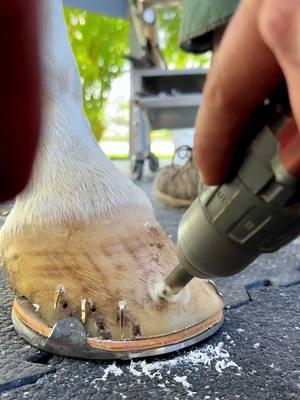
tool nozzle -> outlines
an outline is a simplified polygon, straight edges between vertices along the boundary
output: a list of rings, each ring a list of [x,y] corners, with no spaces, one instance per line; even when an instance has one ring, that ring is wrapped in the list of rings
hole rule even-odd
[[[180,262],[171,273],[165,278],[163,286],[161,292],[160,297],[164,298],[168,298],[176,295],[190,282],[193,277],[193,276],[186,271],[182,266]]]

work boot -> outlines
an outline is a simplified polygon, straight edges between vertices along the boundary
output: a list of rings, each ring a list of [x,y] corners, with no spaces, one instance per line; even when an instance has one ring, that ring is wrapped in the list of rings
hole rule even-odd
[[[198,172],[193,162],[192,152],[192,148],[184,145],[177,149],[174,154],[171,165],[164,167],[157,173],[154,183],[155,192],[160,201],[169,206],[174,207],[189,207],[197,196],[199,180]],[[186,163],[182,166],[175,163],[175,158],[176,156],[182,159],[187,158]]]

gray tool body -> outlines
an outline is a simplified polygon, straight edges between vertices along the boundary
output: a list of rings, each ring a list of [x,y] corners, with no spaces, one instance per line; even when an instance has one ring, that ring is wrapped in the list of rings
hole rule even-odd
[[[184,215],[179,226],[177,246],[180,265],[165,279],[164,295],[170,295],[178,293],[193,277],[206,278],[232,275],[244,269],[262,253],[274,252],[300,234],[300,206],[298,211],[294,204],[300,201],[297,192],[299,188],[299,179],[292,175],[285,167],[279,157],[279,151],[280,143],[276,135],[284,127],[289,119],[283,109],[276,101],[273,105],[273,115],[270,122],[264,120],[257,134],[253,133],[254,138],[244,152],[237,170],[229,181],[220,186],[209,187],[201,184],[199,188],[199,195]]]

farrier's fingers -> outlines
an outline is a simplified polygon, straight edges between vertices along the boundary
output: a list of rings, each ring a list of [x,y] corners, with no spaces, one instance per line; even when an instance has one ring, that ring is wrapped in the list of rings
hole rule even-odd
[[[225,176],[237,141],[251,113],[264,98],[275,84],[282,78],[280,67],[272,53],[262,40],[258,27],[258,16],[263,0],[243,0],[229,25],[213,61],[204,90],[202,103],[197,116],[194,146],[194,158],[205,183],[212,185],[220,184]]]
[[[259,29],[264,40],[275,55],[278,62],[281,67],[287,83],[288,87],[290,101],[294,116],[300,132],[300,0],[291,0],[287,1],[277,0],[265,0],[260,14],[259,23]]]

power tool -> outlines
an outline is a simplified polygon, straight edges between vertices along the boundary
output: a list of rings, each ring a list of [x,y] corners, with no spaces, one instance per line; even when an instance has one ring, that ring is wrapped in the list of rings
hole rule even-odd
[[[230,276],[237,273],[245,268],[263,253],[274,252],[291,241],[300,234],[300,137],[294,120],[291,116],[286,85],[281,82],[259,108],[253,113],[237,147],[234,159],[225,182],[219,186],[208,186],[200,184],[197,198],[183,216],[179,226],[177,246],[179,264],[165,280],[160,296],[165,297],[176,295],[194,277],[205,278]]]

